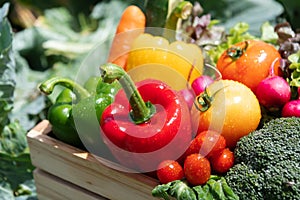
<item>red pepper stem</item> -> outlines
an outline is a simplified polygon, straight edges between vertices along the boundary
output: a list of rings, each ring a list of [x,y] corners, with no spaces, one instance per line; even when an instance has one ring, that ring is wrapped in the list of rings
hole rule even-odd
[[[143,123],[147,121],[152,117],[155,112],[155,107],[149,102],[145,103],[137,89],[134,83],[128,74],[122,68],[117,65],[110,63],[100,66],[101,75],[103,79],[104,82],[110,83],[114,81],[114,80],[118,80],[124,91],[129,102],[131,107],[131,111],[130,114],[133,121],[137,124]]]
[[[79,84],[70,79],[66,78],[58,77],[54,77],[42,82],[39,86],[39,90],[45,94],[48,95],[52,93],[56,85],[60,85],[65,87],[73,91],[75,94],[77,98],[82,99],[90,96],[90,93],[84,88]]]

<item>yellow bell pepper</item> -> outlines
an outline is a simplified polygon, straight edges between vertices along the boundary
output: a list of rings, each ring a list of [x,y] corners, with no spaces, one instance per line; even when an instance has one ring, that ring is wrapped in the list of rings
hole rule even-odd
[[[158,36],[153,36],[147,33],[143,33],[136,38],[133,42],[132,45],[127,62],[126,70],[129,71],[135,68],[145,65],[151,66],[156,66],[158,74],[161,71],[160,77],[164,77],[168,76],[168,70],[162,69],[165,67],[170,68],[175,71],[191,84],[193,80],[200,76],[203,70],[203,55],[201,50],[198,46],[194,44],[190,44],[180,41],[176,41],[171,43],[166,39],[162,37]]]

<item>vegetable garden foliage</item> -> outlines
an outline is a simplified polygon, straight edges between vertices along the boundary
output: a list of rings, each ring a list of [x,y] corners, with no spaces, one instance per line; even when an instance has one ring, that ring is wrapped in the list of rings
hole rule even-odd
[[[16,121],[11,121],[9,118],[9,114],[13,107],[14,101],[13,96],[16,83],[16,65],[12,47],[13,35],[10,23],[7,18],[8,8],[9,10],[9,4],[4,4],[0,11],[0,92],[0,136],[0,198],[8,200],[15,199],[15,196],[24,195],[28,197],[35,196],[35,186],[34,188],[32,173],[33,167],[30,160],[30,157],[26,139],[26,130]]]

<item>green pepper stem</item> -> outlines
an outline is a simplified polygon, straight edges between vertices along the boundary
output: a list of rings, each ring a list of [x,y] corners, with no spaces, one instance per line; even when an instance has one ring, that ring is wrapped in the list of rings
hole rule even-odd
[[[137,124],[143,123],[147,121],[152,117],[155,112],[155,107],[149,102],[145,103],[137,89],[134,83],[128,74],[122,68],[117,65],[110,63],[100,66],[101,75],[103,79],[104,82],[110,83],[114,81],[114,80],[118,80],[124,91],[129,102],[131,107],[131,111],[130,114],[133,121]]]
[[[78,98],[79,96],[79,99],[82,99],[90,96],[90,94],[87,90],[77,83],[72,80],[67,78],[58,77],[54,77],[42,82],[39,86],[39,90],[45,94],[48,95],[52,93],[56,85],[60,85],[65,87],[73,91]]]

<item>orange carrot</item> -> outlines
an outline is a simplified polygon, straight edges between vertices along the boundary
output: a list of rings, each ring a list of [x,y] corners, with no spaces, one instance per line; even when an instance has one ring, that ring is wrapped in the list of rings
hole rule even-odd
[[[134,5],[130,5],[123,12],[116,30],[115,36],[113,40],[109,55],[108,62],[110,62],[118,65],[124,68],[126,67],[127,57],[128,59],[128,53],[130,49],[130,46],[132,42],[137,36],[143,32],[146,24],[146,17],[142,10],[138,7]]]
[[[117,28],[116,33],[121,33],[127,31],[128,31],[139,28],[143,28],[145,27],[146,19],[145,15],[142,10],[138,7],[134,5],[129,5],[124,11],[122,15]]]

